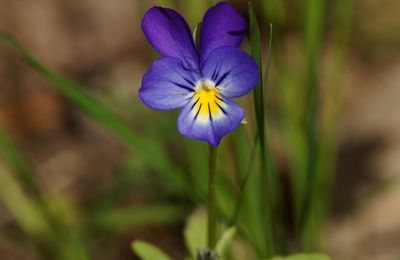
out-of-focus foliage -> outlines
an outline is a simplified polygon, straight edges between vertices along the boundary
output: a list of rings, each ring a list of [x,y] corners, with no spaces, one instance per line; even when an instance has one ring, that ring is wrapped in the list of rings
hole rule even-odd
[[[163,252],[159,249],[149,243],[142,241],[138,240],[132,243],[132,248],[134,251],[141,259],[146,260],[158,259],[163,260],[170,260],[171,258],[169,257]]]
[[[269,260],[330,260],[331,258],[326,255],[322,254],[307,254],[302,253],[298,254],[294,254],[289,256],[283,257],[274,257]]]

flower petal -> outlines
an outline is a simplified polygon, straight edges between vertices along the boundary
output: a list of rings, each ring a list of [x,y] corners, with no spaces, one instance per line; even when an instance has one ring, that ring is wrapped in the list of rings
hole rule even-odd
[[[185,62],[184,65],[190,68],[198,68],[198,56],[191,33],[188,25],[182,16],[172,9],[159,7],[152,7],[145,15],[142,21],[142,29],[150,44],[164,57],[174,57],[180,59]]]
[[[227,97],[238,97],[242,96],[253,89],[256,85],[259,79],[259,69],[253,58],[238,48],[232,47],[222,47],[213,51],[205,62],[202,68],[202,73],[205,78],[214,82],[221,94]]]
[[[235,7],[229,3],[221,2],[210,8],[206,13],[203,19],[201,30],[200,42],[201,50],[201,64],[205,61],[210,53],[215,49],[224,46],[228,46],[239,47],[245,36],[247,28],[246,21]]]
[[[213,109],[209,103],[205,103],[199,104],[198,99],[192,99],[183,109],[178,118],[178,127],[181,134],[192,139],[205,141],[214,146],[218,145],[223,137],[237,128],[244,117],[244,112],[239,105],[221,96],[217,100],[217,106],[220,110],[216,112],[215,111],[211,112]]]
[[[182,61],[178,59],[169,57],[165,57],[155,61],[147,73],[143,76],[141,88],[139,90],[139,95],[144,104],[151,108],[158,110],[169,110],[178,108],[184,106],[194,94],[194,87],[196,82],[201,76],[197,73],[187,69],[182,65]]]

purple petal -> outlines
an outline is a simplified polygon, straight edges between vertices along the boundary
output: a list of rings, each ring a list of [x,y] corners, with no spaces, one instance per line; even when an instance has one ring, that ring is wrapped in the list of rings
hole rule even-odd
[[[221,94],[227,97],[240,97],[252,90],[256,85],[259,79],[259,69],[253,58],[238,48],[232,47],[222,47],[213,51],[205,62],[202,68],[202,73],[205,78],[213,81],[218,88]]]
[[[191,33],[188,25],[182,16],[174,10],[160,7],[152,7],[145,15],[142,21],[142,29],[150,44],[164,57],[174,57],[180,59],[185,62],[184,65],[190,68],[198,68],[198,56]]]
[[[219,111],[213,113],[209,112],[205,116],[198,112],[208,106],[208,111],[210,111],[210,105],[204,103],[200,105],[197,100],[193,99],[184,107],[178,118],[178,127],[181,134],[189,138],[196,140],[205,141],[214,146],[218,146],[222,138],[237,128],[244,117],[244,113],[241,107],[237,104],[221,96],[217,99]]]
[[[238,10],[233,7],[233,5],[223,2],[221,2],[210,8],[206,13],[203,19],[201,30],[200,42],[201,50],[201,64],[205,61],[210,53],[215,49],[224,46],[228,46],[239,47],[245,36],[247,28],[246,22]]]
[[[178,59],[169,57],[165,57],[155,61],[147,73],[143,76],[141,88],[139,90],[139,95],[144,104],[151,108],[158,110],[170,110],[182,107],[185,105],[194,94],[194,87],[196,82],[201,77],[198,73],[188,70],[182,65],[182,61]]]

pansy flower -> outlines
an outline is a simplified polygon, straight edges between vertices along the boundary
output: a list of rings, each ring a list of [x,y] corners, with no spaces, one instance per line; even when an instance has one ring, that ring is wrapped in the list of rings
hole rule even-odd
[[[230,4],[222,2],[210,8],[204,16],[201,27],[199,43],[199,49],[197,49],[188,25],[182,16],[174,10],[160,7],[153,7],[145,15],[142,21],[142,29],[149,42],[158,52],[161,56],[144,75],[139,93],[141,99],[148,107],[158,110],[168,110],[183,108],[178,119],[178,129],[181,134],[195,140],[205,141],[214,146],[218,145],[223,137],[237,128],[244,117],[244,111],[238,104],[230,100],[244,95],[255,87],[259,78],[259,70],[254,60],[247,54],[239,49],[247,30],[246,22],[239,12]]]

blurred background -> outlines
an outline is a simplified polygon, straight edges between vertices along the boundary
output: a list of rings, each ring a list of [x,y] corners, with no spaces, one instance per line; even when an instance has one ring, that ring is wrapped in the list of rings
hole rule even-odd
[[[61,75],[79,83],[78,87],[110,113],[132,130],[128,133],[113,121],[90,112],[91,101],[81,101],[70,91],[54,86],[61,83],[59,78],[49,80],[36,70],[34,64],[26,64],[4,40],[0,41],[0,127],[1,131],[0,176],[0,259],[73,259],[86,255],[93,259],[136,259],[129,245],[135,239],[146,240],[158,246],[175,259],[183,259],[187,253],[182,232],[186,219],[197,205],[201,205],[206,195],[207,146],[179,136],[175,122],[178,112],[156,112],[144,106],[137,95],[143,75],[157,56],[145,39],[140,28],[140,21],[146,10],[154,4],[175,8],[180,11],[193,29],[200,20],[208,6],[208,1],[158,1],[124,0],[117,1],[77,0],[0,0],[0,29],[9,32],[38,60]],[[316,167],[328,177],[322,180],[326,198],[323,202],[327,209],[326,218],[318,229],[321,237],[317,246],[309,247],[341,260],[364,259],[400,259],[400,90],[400,2],[396,0],[329,1],[253,0],[261,29],[264,55],[267,50],[269,22],[273,24],[273,38],[270,74],[266,95],[269,141],[276,171],[283,184],[291,182],[304,161],[300,114],[310,91],[300,83],[307,77],[307,59],[314,61],[313,69],[315,105],[312,109],[318,119],[318,160],[325,160]],[[248,165],[253,129],[251,95],[240,100],[245,107],[248,124],[223,141],[218,165],[225,174],[219,185],[228,195],[237,192],[241,175]],[[293,221],[291,206],[296,199],[288,188],[283,189],[288,227]],[[220,196],[221,212],[228,219],[232,210],[232,199]],[[248,257],[257,250],[248,242],[239,241],[237,245]],[[248,20],[247,1],[237,0],[232,2]],[[288,245],[286,252],[297,251],[297,246]],[[250,46],[247,40],[242,46],[248,51]],[[176,168],[183,174],[174,174]]]

